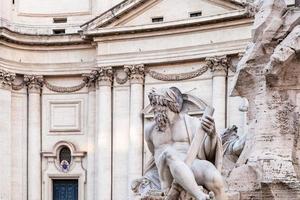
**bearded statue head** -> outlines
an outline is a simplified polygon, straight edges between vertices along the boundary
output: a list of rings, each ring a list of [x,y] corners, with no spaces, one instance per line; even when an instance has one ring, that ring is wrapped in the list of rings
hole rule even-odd
[[[170,111],[177,114],[181,112],[183,104],[183,97],[181,92],[178,88],[174,87],[169,88],[164,90],[158,91],[156,89],[152,89],[148,96],[150,103],[153,108],[154,112],[154,118],[157,125],[158,130],[161,131],[165,131],[167,127],[170,122],[168,114],[168,111]]]

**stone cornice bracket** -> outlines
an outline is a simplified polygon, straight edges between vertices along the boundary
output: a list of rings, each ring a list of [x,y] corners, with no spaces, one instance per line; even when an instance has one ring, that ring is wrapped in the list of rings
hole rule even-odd
[[[214,76],[226,76],[227,72],[228,72],[228,68],[230,68],[231,63],[229,58],[226,56],[218,56],[214,57],[206,58],[206,63],[209,68],[210,68],[213,73]]]
[[[24,75],[24,82],[27,87],[29,92],[37,93],[41,93],[40,92],[44,84],[44,81],[43,76],[39,75]]]
[[[16,78],[16,74],[12,73],[2,70],[0,70],[0,88],[5,89],[11,89],[12,87],[13,82],[15,79]]]
[[[112,67],[101,67],[97,70],[98,76],[97,74],[98,82],[98,86],[110,86],[112,85],[113,77],[113,72]]]
[[[124,66],[124,71],[127,73],[131,83],[136,83],[143,84],[145,75],[145,68],[143,64],[139,64],[137,65],[128,65]]]
[[[84,83],[85,81],[86,87],[93,88],[94,88],[96,83],[99,76],[99,74],[97,70],[93,70],[89,73],[87,73],[82,75],[83,79]]]

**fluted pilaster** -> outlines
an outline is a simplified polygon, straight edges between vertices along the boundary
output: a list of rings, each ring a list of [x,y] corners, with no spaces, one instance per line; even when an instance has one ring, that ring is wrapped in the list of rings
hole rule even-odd
[[[136,179],[142,176],[143,162],[143,120],[141,112],[143,108],[143,102],[144,86],[143,88],[144,80],[144,65],[129,65],[124,67],[125,72],[127,72],[130,82],[130,121],[129,144],[129,152],[128,156],[129,160],[128,173],[128,186],[130,199],[133,199],[133,194],[131,190],[131,182]]]

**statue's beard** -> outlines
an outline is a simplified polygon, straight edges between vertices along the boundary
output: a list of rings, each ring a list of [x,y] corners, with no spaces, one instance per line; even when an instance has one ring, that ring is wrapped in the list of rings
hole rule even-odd
[[[159,131],[164,132],[167,128],[169,124],[169,119],[166,113],[167,112],[159,112],[155,113],[154,119],[156,123],[157,127]]]

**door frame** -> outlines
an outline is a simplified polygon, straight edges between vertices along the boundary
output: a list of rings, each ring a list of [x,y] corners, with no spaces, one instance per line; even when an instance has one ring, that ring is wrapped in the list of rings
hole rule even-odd
[[[78,188],[79,184],[78,185],[79,181],[78,179],[71,179],[67,178],[69,179],[52,179],[52,200],[53,198],[54,190],[53,186],[54,188],[54,181],[62,180],[63,181],[71,180],[75,182],[77,186],[77,196],[79,200],[79,186]]]
[[[51,152],[42,152],[43,158],[43,189],[42,200],[53,200],[53,179],[78,179],[78,200],[84,200],[85,198],[86,169],[83,164],[83,159],[87,153],[83,152],[77,151],[75,147],[72,143],[61,141],[56,144]],[[72,161],[69,170],[65,172],[61,168],[58,161],[59,157],[59,149],[64,146],[68,146],[71,151]]]
[[[78,200],[84,200],[84,182],[85,182],[82,176],[78,175],[67,176],[55,175],[50,175],[49,174],[48,179],[45,184],[45,188],[49,188],[45,190],[46,192],[45,196],[45,200],[53,200],[53,180],[78,180]]]

